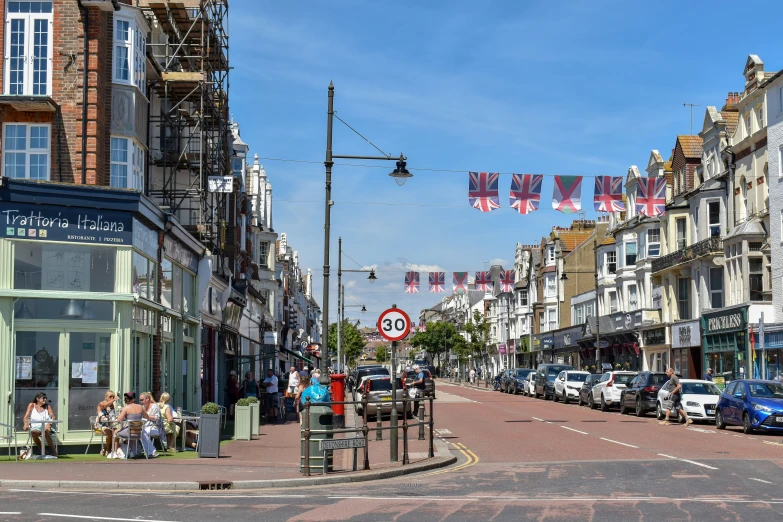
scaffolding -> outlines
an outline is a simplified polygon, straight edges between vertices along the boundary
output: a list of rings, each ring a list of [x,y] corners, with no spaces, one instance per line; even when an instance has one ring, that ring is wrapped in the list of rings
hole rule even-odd
[[[228,211],[231,193],[209,192],[209,178],[215,176],[232,176],[232,144],[228,105],[229,77],[228,0],[141,0],[138,4],[155,27],[147,45],[148,60],[156,67],[158,79],[150,86],[150,161],[148,194],[166,212],[173,214],[188,231],[215,251],[220,249],[227,222],[232,214]]]

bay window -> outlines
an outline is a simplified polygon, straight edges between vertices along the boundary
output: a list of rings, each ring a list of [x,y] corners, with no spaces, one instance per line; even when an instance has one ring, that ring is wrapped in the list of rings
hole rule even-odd
[[[715,309],[723,307],[723,268],[709,268],[710,284],[710,298],[711,308]]]
[[[51,94],[52,34],[52,23],[53,1],[18,1],[12,0],[7,2],[4,62],[5,78],[4,93],[11,95],[22,95],[43,96]]]
[[[545,297],[555,297],[556,293],[555,284],[555,273],[550,273],[545,275]]]
[[[634,240],[633,242],[627,242],[625,245],[625,266],[633,266],[636,264],[637,250],[637,244]]]
[[[690,309],[689,290],[690,280],[687,278],[678,278],[678,289],[677,296],[679,312],[679,319],[691,319]]]
[[[615,274],[617,269],[617,256],[616,251],[610,251],[606,253],[606,260],[607,270],[608,274]]]
[[[720,201],[712,201],[708,203],[708,221],[709,237],[720,237]]]
[[[647,257],[660,256],[660,228],[654,228],[647,231]]]
[[[616,291],[609,291],[608,295],[609,295],[610,308],[609,313],[614,313],[618,311],[618,304],[617,295]]]
[[[637,285],[628,285],[628,300],[629,310],[636,310],[639,308],[638,303],[638,294]]]
[[[145,152],[135,140],[129,138],[115,137],[111,137],[111,154],[110,183],[111,187],[122,188],[126,188],[143,191],[144,187],[144,158]]]
[[[11,178],[49,181],[50,125],[8,123],[3,125],[3,175]]]
[[[113,61],[114,65],[113,82],[134,85],[143,93],[145,92],[146,70],[146,42],[145,29],[132,18],[126,18],[114,15],[114,34]]]

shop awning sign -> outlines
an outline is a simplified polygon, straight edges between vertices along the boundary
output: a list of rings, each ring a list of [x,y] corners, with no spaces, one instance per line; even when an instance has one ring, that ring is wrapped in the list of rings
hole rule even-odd
[[[79,243],[107,243],[123,245],[131,245],[133,241],[132,228],[132,214],[128,212],[59,206],[11,203],[2,203],[0,207],[0,237],[31,240],[60,241]]]

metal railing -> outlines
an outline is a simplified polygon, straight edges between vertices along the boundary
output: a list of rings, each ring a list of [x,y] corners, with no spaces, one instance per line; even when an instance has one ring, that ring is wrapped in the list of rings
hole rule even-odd
[[[388,404],[389,401],[374,400],[370,401],[364,395],[361,401],[341,401],[318,403],[311,403],[308,397],[305,403],[302,420],[301,437],[304,443],[302,472],[306,476],[310,476],[311,460],[310,443],[313,435],[324,434],[361,433],[364,439],[363,458],[363,470],[370,470],[369,456],[370,428],[367,419],[369,406],[375,404],[377,408],[377,425],[374,429],[376,433],[376,441],[383,440],[382,431],[389,430],[403,430],[403,452],[402,465],[410,464],[408,448],[408,430],[412,427],[419,427],[419,433],[418,440],[425,440],[425,427],[429,428],[428,458],[434,458],[434,418],[433,411],[434,397],[409,398],[404,395],[401,401],[402,405],[402,425],[398,426],[391,422],[389,426],[382,426],[381,404]],[[310,429],[310,408],[314,406],[355,405],[362,405],[362,426],[353,428],[341,428],[320,430]],[[419,404],[417,422],[408,423],[408,404]],[[397,448],[390,447],[390,462],[396,462]],[[424,405],[429,401],[429,421],[424,421]],[[325,473],[328,468],[327,463],[326,452],[324,452],[323,468]],[[354,470],[356,470],[356,453],[354,449]],[[397,444],[396,437],[391,437],[392,444]]]
[[[699,258],[708,255],[718,253],[723,254],[723,240],[719,237],[711,237],[681,249],[675,252],[653,260],[652,263],[652,272],[655,273]]]

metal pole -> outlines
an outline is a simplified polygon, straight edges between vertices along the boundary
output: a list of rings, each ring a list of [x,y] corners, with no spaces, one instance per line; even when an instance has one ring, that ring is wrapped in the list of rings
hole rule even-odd
[[[596,370],[598,373],[602,373],[601,366],[601,358],[600,335],[600,323],[599,300],[598,296],[599,292],[598,280],[599,274],[598,269],[599,271],[597,244],[597,239],[594,239],[595,270],[594,274],[595,280],[595,297],[596,301],[595,306],[596,330]]]
[[[376,441],[381,441],[383,432],[382,427],[382,413],[381,404],[377,402],[376,407]]]
[[[366,395],[363,395],[362,400],[362,411],[363,421],[362,432],[364,437],[365,445],[363,453],[363,470],[369,470],[369,457],[368,453],[369,449],[369,428],[367,420],[368,415],[367,410],[368,405],[367,402]]]
[[[309,420],[310,398],[308,396],[305,402],[305,414],[303,420],[304,442],[304,472],[306,476],[310,476],[310,433]]]
[[[323,316],[326,322],[326,327],[322,329],[322,350],[320,367],[321,371],[320,383],[325,386],[330,385],[330,378],[328,373],[329,347],[328,341],[329,335],[329,313],[330,239],[330,214],[332,202],[331,197],[332,182],[331,177],[333,164],[332,153],[332,138],[334,94],[334,87],[331,81],[328,90],[327,134],[325,163],[325,209],[324,232],[323,298],[322,305]]]
[[[418,412],[417,418],[419,425],[418,440],[425,440],[425,425],[424,421],[425,417],[425,408],[423,400],[417,399],[418,408]]]
[[[341,354],[342,350],[341,345],[341,338],[342,318],[340,312],[342,304],[344,310],[344,302],[342,302],[342,291],[341,276],[342,272],[341,267],[342,245],[342,240],[340,236],[338,239],[338,302],[337,339],[337,363],[339,364],[341,360]]]
[[[434,423],[433,408],[434,400],[433,402],[434,397],[430,396],[429,401],[430,407],[429,412],[430,420],[429,425],[430,431],[430,436],[429,451],[428,455],[430,459],[434,457]]]
[[[409,464],[408,445],[408,425],[407,421],[408,415],[408,410],[409,404],[406,397],[403,392],[403,428],[403,459],[402,464],[404,465]]]
[[[340,285],[340,295],[341,303],[340,316],[340,320],[341,324],[345,322],[345,304],[344,285]],[[342,373],[347,376],[346,365],[346,358],[344,350],[343,352],[341,361],[338,355],[338,362],[342,362],[343,367]]]
[[[392,384],[392,409],[390,419],[390,462],[398,462],[398,434],[397,427],[398,423],[396,393],[397,389],[396,382],[396,355],[397,343],[395,340],[392,344],[392,352],[391,356],[392,362],[391,376]],[[396,304],[394,304],[392,308],[396,308]]]

